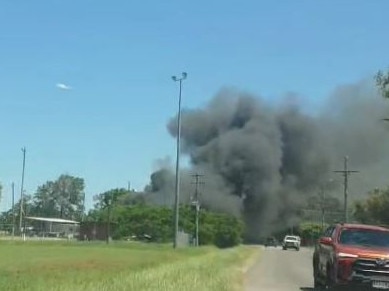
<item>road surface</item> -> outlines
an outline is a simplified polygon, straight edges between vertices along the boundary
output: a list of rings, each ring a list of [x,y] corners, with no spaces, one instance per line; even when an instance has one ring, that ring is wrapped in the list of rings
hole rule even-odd
[[[300,251],[290,250],[283,251],[280,247],[275,248],[271,247],[265,248],[263,247],[259,256],[259,258],[249,269],[245,275],[245,291],[257,291],[261,290],[274,291],[313,291],[312,262],[312,250],[307,248],[301,248]]]

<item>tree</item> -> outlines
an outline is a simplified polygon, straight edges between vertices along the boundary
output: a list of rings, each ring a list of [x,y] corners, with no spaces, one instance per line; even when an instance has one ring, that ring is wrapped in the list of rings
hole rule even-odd
[[[171,207],[153,206],[139,203],[128,205],[116,205],[111,210],[111,220],[115,225],[113,235],[113,239],[123,239],[134,236],[139,238],[143,238],[145,234],[149,236],[149,241],[163,243],[172,242],[174,232],[173,223],[173,211]],[[243,222],[235,217],[230,215],[211,212],[203,209],[200,213],[200,218],[199,241],[201,245],[213,244],[221,248],[230,247],[237,245],[242,241],[243,229]],[[195,213],[190,206],[181,206],[179,225],[181,229],[194,236],[195,224]],[[108,214],[108,209],[107,207],[100,209],[94,209],[89,212],[86,221],[107,222]],[[109,191],[105,193],[115,193],[115,191]]]
[[[118,206],[127,206],[139,204],[143,204],[145,203],[143,195],[139,193],[132,191],[127,190],[123,188],[115,188],[117,189],[112,189],[102,193],[94,196],[94,201],[96,202],[94,206],[95,210],[100,210],[104,209],[108,206],[110,201],[112,200],[113,205]]]
[[[317,223],[301,223],[298,228],[297,232],[301,237],[305,245],[313,245],[314,243],[320,236],[323,232],[324,231],[321,224]],[[327,223],[325,226],[324,224],[324,228],[328,227]]]
[[[51,181],[47,181],[44,185],[39,186],[34,196],[34,212],[40,216],[49,217],[59,217],[58,209],[56,204],[57,196],[55,192],[55,182]]]
[[[389,99],[389,69],[385,74],[384,72],[380,70],[376,75],[375,78],[376,84],[378,88],[379,88],[383,97]]]
[[[213,230],[215,234],[214,243],[217,247],[221,248],[225,248],[232,247],[238,245],[242,242],[242,237],[244,229],[243,222],[237,219],[236,217],[224,214],[214,214],[215,223],[213,224],[214,228]]]
[[[370,192],[368,198],[364,201],[357,201],[354,206],[354,217],[359,221],[363,223],[380,224],[389,225],[389,188],[384,189],[376,189]]]
[[[62,175],[55,181],[48,181],[43,185],[39,186],[33,198],[33,211],[37,214],[48,217],[55,217],[71,219],[80,219],[84,210],[83,209],[85,192],[84,194],[84,179],[68,175]]]
[[[11,231],[13,223],[14,220],[15,222],[15,226],[14,224],[15,229],[19,229],[20,209],[20,198],[15,204],[13,210],[12,208],[2,213],[1,214],[0,218],[3,224],[6,225],[7,229],[5,230]],[[32,197],[29,195],[24,195],[23,200],[24,215],[28,216],[33,215],[35,214],[34,209],[32,202]],[[13,219],[13,215],[15,215],[15,219]]]

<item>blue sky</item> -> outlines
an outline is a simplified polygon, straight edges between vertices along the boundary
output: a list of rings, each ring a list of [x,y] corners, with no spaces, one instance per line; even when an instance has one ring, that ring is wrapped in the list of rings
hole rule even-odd
[[[86,183],[87,205],[91,205],[93,195],[115,187],[126,187],[129,180],[133,188],[141,190],[149,180],[157,159],[169,156],[174,158],[175,142],[167,133],[166,122],[177,110],[177,85],[171,79],[171,75],[187,71],[188,77],[184,84],[183,107],[203,106],[224,85],[238,88],[274,101],[287,92],[296,92],[303,96],[308,108],[314,109],[339,84],[354,82],[373,75],[377,70],[389,66],[387,27],[388,0],[280,1],[128,1],[54,0],[16,1],[4,0],[0,9],[0,129],[2,140],[0,147],[0,181],[4,187],[4,197],[0,204],[0,210],[11,206],[10,187],[13,180],[17,187],[17,199],[20,195],[22,155],[21,148],[26,145],[27,151],[25,186],[28,193],[33,193],[38,186],[65,173],[83,177]],[[71,86],[73,90],[62,90],[56,87],[57,82]]]

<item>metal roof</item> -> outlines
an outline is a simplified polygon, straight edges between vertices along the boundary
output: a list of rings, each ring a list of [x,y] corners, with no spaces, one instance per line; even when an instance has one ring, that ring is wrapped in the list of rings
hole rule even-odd
[[[56,223],[71,224],[79,224],[79,222],[71,220],[62,219],[58,218],[54,218],[36,217],[24,217],[27,219],[39,221],[43,221]]]

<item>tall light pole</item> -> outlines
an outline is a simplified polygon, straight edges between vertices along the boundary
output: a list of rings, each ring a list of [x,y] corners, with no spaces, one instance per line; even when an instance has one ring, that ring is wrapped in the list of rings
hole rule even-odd
[[[24,147],[22,148],[23,156],[23,162],[22,173],[21,188],[21,192],[20,209],[19,225],[19,229],[22,235],[24,233],[24,229],[22,232],[22,225],[24,210],[23,211],[24,193],[24,182],[25,166],[26,148]]]
[[[179,82],[179,99],[178,106],[177,129],[177,142],[176,163],[176,167],[175,190],[175,215],[174,222],[175,220],[174,229],[174,240],[173,247],[177,249],[178,243],[178,238],[179,216],[179,205],[180,183],[180,174],[179,170],[180,152],[181,125],[181,105],[182,85],[182,81],[187,78],[187,72],[182,72],[181,78],[175,77],[177,76],[172,76],[173,81]]]
[[[110,196],[109,198],[108,196],[108,203],[107,207],[108,213],[107,226],[107,230],[106,243],[109,244],[111,239],[111,212],[113,204],[114,199],[113,195],[113,191]]]
[[[15,185],[13,181],[12,183],[12,221],[13,219],[12,228],[12,235],[13,239],[15,235],[15,210],[14,206],[15,202]]]

